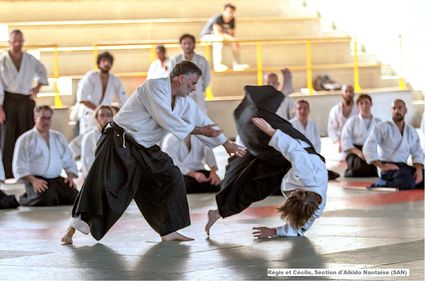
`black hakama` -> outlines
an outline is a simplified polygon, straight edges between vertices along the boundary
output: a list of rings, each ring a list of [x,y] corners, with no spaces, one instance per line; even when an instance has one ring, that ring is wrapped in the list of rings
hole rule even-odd
[[[0,209],[13,209],[18,207],[19,205],[19,204],[14,195],[8,195],[1,190],[0,191]]]
[[[417,184],[415,182],[414,174],[416,170],[415,168],[404,163],[400,163],[384,162],[385,163],[389,163],[397,165],[399,170],[381,171],[381,177],[374,182],[370,187],[386,187],[399,188],[399,190],[420,189],[424,189],[424,180]],[[424,171],[422,168],[422,172],[424,176]]]
[[[5,92],[3,107],[6,117],[5,123],[1,126],[2,152],[3,156],[2,156],[5,173],[5,178],[13,178],[12,166],[13,154],[15,145],[17,138],[25,132],[33,128],[34,126],[34,111],[35,103],[30,95],[25,95]]]
[[[36,192],[33,187],[30,183],[25,183],[26,192],[19,198],[21,206],[50,206],[67,205],[73,205],[78,194],[78,190],[74,187],[70,187],[68,183],[65,183],[65,178],[61,177],[51,178],[46,178],[38,176],[34,176],[47,182],[48,189],[43,192],[39,193]]]
[[[99,142],[96,151],[96,157],[71,212],[74,218],[81,215],[81,219],[89,225],[91,234],[96,240],[100,240],[125,211],[133,198],[144,217],[153,229],[162,236],[176,231],[190,225],[190,218],[183,177],[178,167],[174,165],[172,159],[156,145],[146,148],[136,142],[120,127],[112,121],[111,126],[107,125]]]
[[[235,110],[234,115],[238,133],[242,141],[247,148],[247,152],[245,156],[238,158],[234,157],[229,160],[229,164],[226,168],[226,173],[221,185],[221,190],[216,196],[216,200],[220,216],[224,218],[241,212],[254,202],[259,201],[276,192],[281,186],[282,179],[291,167],[291,163],[279,152],[268,145],[271,138],[258,129],[250,120],[254,117],[260,117],[266,120],[273,128],[278,129],[296,139],[302,140],[311,146],[305,150],[310,153],[317,154],[324,162],[324,158],[314,150],[312,143],[300,132],[293,127],[292,124],[275,114],[284,97],[281,93],[270,86],[246,86],[245,89],[246,94],[242,102]]]
[[[371,164],[369,164],[363,159],[362,159],[356,155],[351,153],[348,153],[346,157],[347,168],[345,172],[345,177],[377,177],[378,175],[377,169],[375,165]],[[353,145],[358,149],[362,150],[363,146],[361,145]]]
[[[214,186],[216,185],[213,185],[209,182],[201,182],[201,183],[197,181],[192,177],[185,175],[184,176],[184,180],[186,191],[187,194],[198,193],[215,193],[219,191],[220,189],[220,185]],[[210,175],[210,171],[204,170],[198,170],[200,171],[196,171],[196,172],[204,174],[207,179]]]

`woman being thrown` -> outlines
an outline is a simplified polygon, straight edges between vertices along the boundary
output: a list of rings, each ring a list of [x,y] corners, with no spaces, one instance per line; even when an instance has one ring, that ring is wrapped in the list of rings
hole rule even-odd
[[[325,164],[318,155],[309,151],[310,145],[303,141],[295,139],[280,130],[273,129],[268,122],[261,118],[252,118],[253,124],[270,137],[269,145],[282,154],[290,163],[291,167],[284,176],[281,183],[281,188],[282,192],[287,198],[284,204],[278,209],[282,217],[287,223],[283,226],[275,228],[261,227],[253,227],[253,236],[256,238],[266,238],[280,236],[303,236],[313,223],[320,216],[324,209],[326,202],[327,180],[328,182],[327,170]],[[268,184],[267,181],[261,182],[254,180],[243,186],[229,185],[224,187],[216,197],[218,209],[208,211],[208,222],[204,228],[209,236],[211,226],[220,218],[224,218],[241,212],[251,204],[264,198],[259,190],[263,186]],[[239,189],[238,192],[230,192],[225,188],[230,188]]]

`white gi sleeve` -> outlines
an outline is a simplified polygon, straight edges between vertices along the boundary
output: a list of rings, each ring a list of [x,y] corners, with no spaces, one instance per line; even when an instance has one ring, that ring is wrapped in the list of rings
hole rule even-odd
[[[180,170],[183,175],[185,175],[191,171],[190,169],[184,166],[182,162],[179,161],[178,154],[182,144],[174,135],[167,135],[162,144],[162,150],[169,155],[172,159],[174,163]]]
[[[346,152],[351,149],[354,148],[353,138],[354,118],[350,118],[344,125],[342,130],[341,137],[341,143],[342,149],[345,153]]]
[[[178,138],[178,139],[183,140],[194,130],[195,126],[191,122],[184,118],[181,119],[172,112],[170,101],[168,95],[169,95],[164,88],[160,86],[155,87],[150,84],[151,86],[146,94],[138,96],[139,99],[144,99],[140,101],[145,107],[155,122]]]
[[[59,141],[62,147],[63,151],[63,155],[61,155],[62,162],[64,171],[70,174],[70,172],[74,174],[74,178],[78,178],[78,171],[76,163],[73,158],[72,153],[68,145],[68,143],[65,137],[61,134],[60,136],[59,134]]]
[[[374,161],[380,160],[377,147],[380,142],[381,138],[381,132],[380,127],[378,124],[369,135],[366,140],[363,146],[363,153],[365,157],[366,163],[370,164]]]

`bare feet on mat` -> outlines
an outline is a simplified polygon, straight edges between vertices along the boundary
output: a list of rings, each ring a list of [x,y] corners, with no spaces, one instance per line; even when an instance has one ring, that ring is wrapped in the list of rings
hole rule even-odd
[[[209,210],[208,213],[208,221],[205,227],[205,230],[208,236],[210,235],[209,231],[213,224],[221,217],[217,209],[215,210]]]
[[[63,237],[62,237],[61,241],[64,245],[69,244],[73,244],[73,242],[72,238],[75,232],[75,229],[73,227],[69,227],[67,230],[67,231]]]
[[[283,75],[283,87],[282,92],[286,95],[288,95],[294,92],[292,77],[292,74],[288,68],[285,68],[281,70],[281,71]]]
[[[161,236],[161,240],[164,241],[192,241],[195,239],[188,237],[187,237],[177,232],[174,232],[163,236]]]

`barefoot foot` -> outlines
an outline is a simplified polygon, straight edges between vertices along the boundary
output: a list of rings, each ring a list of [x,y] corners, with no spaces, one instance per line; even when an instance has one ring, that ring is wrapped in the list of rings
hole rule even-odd
[[[294,92],[292,77],[292,74],[288,68],[285,68],[281,70],[281,71],[283,75],[283,87],[282,92],[286,95],[288,95]]]
[[[75,229],[73,227],[69,227],[67,230],[67,231],[63,237],[62,237],[61,241],[64,245],[69,244],[73,244],[73,242],[72,238],[75,232]]]
[[[211,235],[209,233],[210,229],[215,222],[221,217],[217,209],[215,210],[209,210],[208,213],[208,221],[205,227],[205,232],[206,230],[207,236]]]
[[[177,232],[174,232],[163,236],[161,236],[161,240],[164,241],[192,241],[195,239],[188,237],[187,237]]]

